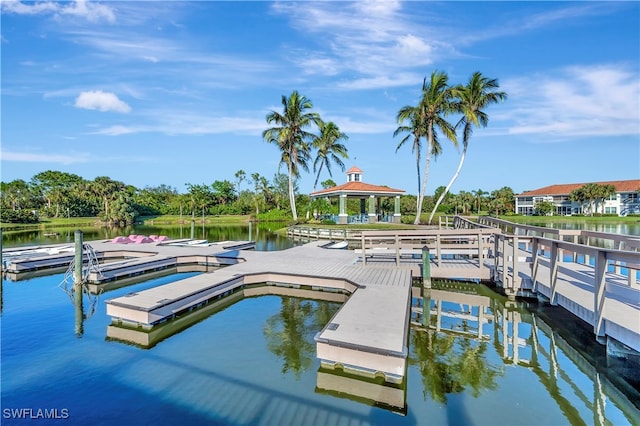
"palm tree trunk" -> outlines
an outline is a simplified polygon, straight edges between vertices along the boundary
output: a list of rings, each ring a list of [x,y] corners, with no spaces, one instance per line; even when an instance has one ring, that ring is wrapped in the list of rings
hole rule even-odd
[[[321,162],[321,164],[318,170],[318,173],[315,180],[313,188],[313,192],[317,191],[316,190],[317,185],[322,168],[324,164],[324,162]]]
[[[428,140],[426,157],[425,164],[425,170],[424,170],[422,182],[418,197],[417,204],[417,212],[416,217],[414,221],[414,225],[420,224],[420,215],[421,215],[424,198],[425,189],[426,189],[429,170],[431,155],[432,151],[433,135],[433,129],[429,127],[428,132]]]
[[[435,205],[430,215],[428,224],[431,224],[431,222],[437,209],[443,200],[453,184],[459,175],[466,155],[466,143],[464,148],[459,162],[458,168],[443,192],[440,196]]]
[[[416,164],[418,189],[418,193],[422,192],[421,191],[421,183],[420,162],[420,153],[418,149],[416,149]],[[418,199],[416,199],[416,211],[418,211],[419,210]]]
[[[292,166],[291,163],[288,163],[288,167],[289,187],[289,192],[290,204],[294,221],[298,220],[295,202],[295,196],[293,186]]]

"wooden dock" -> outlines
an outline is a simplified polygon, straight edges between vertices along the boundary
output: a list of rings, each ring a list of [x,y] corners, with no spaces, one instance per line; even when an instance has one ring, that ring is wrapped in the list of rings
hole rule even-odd
[[[406,368],[412,280],[422,276],[423,256],[428,255],[431,278],[491,282],[509,296],[538,296],[563,307],[593,326],[596,338],[601,342],[613,341],[640,353],[640,288],[637,277],[640,260],[635,238],[612,237],[618,248],[610,249],[554,239],[545,230],[537,235],[512,235],[483,224],[473,229],[472,222],[457,222],[465,224],[463,229],[404,231],[362,231],[359,235],[361,248],[353,250],[326,249],[327,241],[316,241],[282,251],[260,252],[249,250],[251,242],[224,242],[201,245],[175,241],[150,244],[121,244],[105,241],[90,242],[101,265],[100,271],[88,275],[89,285],[104,289],[140,278],[145,274],[181,267],[203,268],[206,273],[147,290],[107,300],[107,314],[113,317],[114,333],[132,334],[125,329],[137,328],[161,336],[160,326],[218,302],[240,291],[247,296],[262,294],[255,285],[264,284],[270,287],[272,294],[284,294],[281,289],[286,288],[305,294],[316,291],[348,298],[330,322],[316,336],[317,354],[325,368],[340,366],[344,371],[375,377],[382,375],[388,383],[402,383]],[[50,254],[34,248],[32,256],[26,248],[3,264],[3,270],[21,274],[66,266],[74,257],[61,245],[48,247]],[[568,252],[575,261],[562,262]]]
[[[101,270],[89,271],[87,281],[92,291],[114,288],[120,286],[108,283],[167,269],[175,269],[188,264],[194,265],[217,266],[231,264],[239,261],[228,254],[243,249],[252,249],[256,243],[249,241],[226,241],[207,244],[189,244],[190,240],[174,240],[143,244],[132,244],[114,243],[110,241],[97,240],[89,242]],[[74,259],[74,246],[69,244],[61,244],[47,246],[25,247],[3,250],[2,272],[17,281],[22,277],[28,277],[36,272],[45,270],[56,271],[67,269]]]
[[[248,285],[260,283],[289,286],[311,290],[348,293],[350,297],[326,326],[316,335],[317,353],[323,365],[340,366],[343,370],[371,376],[383,375],[388,382],[401,382],[405,375],[408,350],[407,339],[411,297],[412,273],[409,268],[370,267],[364,268],[358,264],[358,256],[348,250],[330,250],[322,248],[325,243],[314,242],[286,250],[270,252],[240,251],[232,255],[242,261],[211,273],[203,274],[151,289],[107,300],[107,314],[120,321],[150,328],[207,304]]]

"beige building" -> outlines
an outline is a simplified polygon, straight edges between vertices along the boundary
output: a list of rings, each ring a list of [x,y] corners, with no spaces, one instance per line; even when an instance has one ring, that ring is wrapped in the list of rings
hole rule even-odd
[[[556,208],[555,214],[561,215],[582,214],[589,213],[589,205],[571,200],[570,193],[588,183],[577,183],[573,184],[563,184],[553,185],[529,191],[516,195],[515,204],[515,214],[530,215],[534,214],[536,203],[544,201],[553,203]],[[614,185],[616,193],[597,205],[597,213],[624,215],[631,214],[640,214],[640,179],[624,180],[600,182],[591,182],[600,185]]]

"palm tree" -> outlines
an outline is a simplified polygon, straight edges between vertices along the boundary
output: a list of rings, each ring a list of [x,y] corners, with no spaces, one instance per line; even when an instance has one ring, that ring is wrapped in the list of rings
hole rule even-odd
[[[483,189],[473,190],[472,192],[476,199],[477,209],[478,215],[480,214],[480,210],[483,196],[489,194],[488,192],[481,190]]]
[[[474,203],[475,198],[471,192],[464,191],[460,191],[458,195],[460,204],[462,208],[462,214],[464,215],[471,211],[471,209]]]
[[[94,193],[102,202],[103,216],[107,218],[109,217],[109,203],[117,198],[118,193],[125,189],[125,184],[122,182],[113,180],[106,176],[100,176],[95,178],[91,184],[91,188]]]
[[[310,141],[314,138],[313,134],[304,130],[313,124],[319,125],[321,119],[317,113],[309,111],[313,106],[311,100],[295,91],[288,97],[282,96],[283,113],[272,111],[266,116],[266,122],[276,126],[263,131],[263,137],[266,142],[276,144],[282,153],[280,164],[287,164],[289,183],[289,197],[293,219],[297,222],[297,213],[295,203],[294,181],[299,175],[299,168],[309,171],[308,162],[310,158]]]
[[[469,140],[474,126],[486,127],[488,123],[488,116],[482,109],[492,104],[504,101],[507,97],[506,92],[496,91],[499,85],[497,80],[484,77],[481,73],[476,71],[471,76],[466,86],[458,85],[452,89],[453,96],[457,98],[456,108],[463,116],[456,126],[463,125],[463,150],[458,167],[452,178],[444,191],[436,203],[429,219],[430,223],[438,207],[457,178],[463,165],[468,147]]]
[[[396,152],[413,136],[412,152],[415,154],[416,160],[417,182],[417,194],[421,193],[421,180],[420,165],[422,145],[421,138],[426,135],[425,125],[421,120],[420,111],[419,107],[411,106],[404,106],[399,111],[397,115],[397,120],[400,126],[393,132],[393,138],[402,133],[407,133],[405,137],[399,142],[396,148]],[[416,197],[416,211],[420,210],[419,200]],[[410,124],[401,124],[406,122]]]
[[[319,122],[320,135],[313,140],[313,145],[318,151],[313,166],[314,172],[317,170],[316,178],[313,187],[313,191],[315,192],[321,171],[325,164],[331,178],[332,177],[331,166],[331,162],[337,164],[344,172],[345,166],[340,157],[348,159],[347,148],[339,142],[342,140],[348,140],[348,136],[344,133],[340,131],[339,127],[332,122]]]
[[[425,78],[422,89],[423,95],[419,105],[419,118],[418,123],[423,123],[428,144],[422,181],[418,197],[416,218],[414,222],[416,225],[420,223],[420,216],[424,199],[424,194],[427,184],[430,162],[432,154],[438,155],[441,150],[437,136],[437,129],[441,130],[443,134],[457,146],[457,142],[455,128],[443,118],[452,111],[452,93],[448,83],[448,75],[444,72],[433,71],[429,81]]]

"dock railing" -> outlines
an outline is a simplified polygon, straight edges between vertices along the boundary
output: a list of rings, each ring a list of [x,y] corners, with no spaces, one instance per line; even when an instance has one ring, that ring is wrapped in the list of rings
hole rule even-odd
[[[355,241],[359,240],[361,231],[359,230],[344,228],[324,228],[312,226],[305,226],[295,225],[287,228],[287,237],[294,239],[298,238],[311,239],[345,240],[350,241]]]
[[[400,257],[421,255],[423,247],[428,247],[431,254],[435,251],[435,263],[440,262],[445,254],[466,256],[479,259],[480,268],[483,268],[483,259],[487,259],[492,246],[491,241],[496,229],[470,229],[466,230],[446,229],[427,229],[425,230],[391,230],[387,231],[381,230],[361,231],[360,240],[362,259],[362,264],[366,266],[367,258],[379,256],[394,256],[396,265],[400,265]]]

